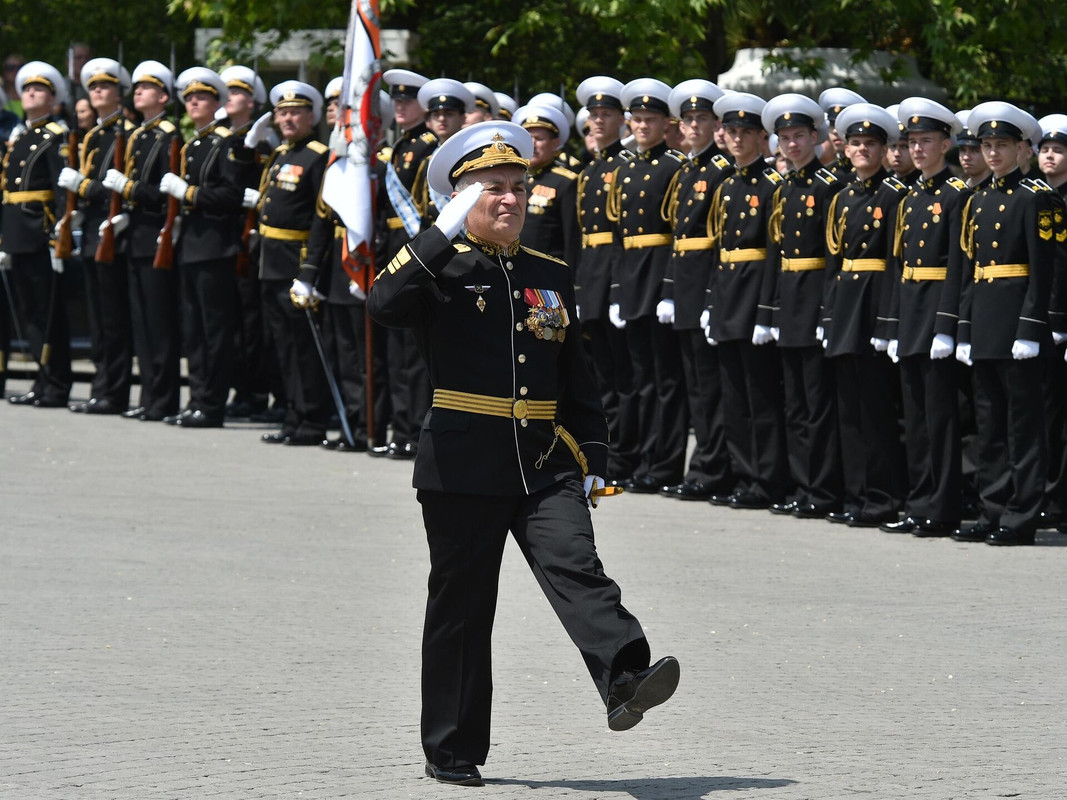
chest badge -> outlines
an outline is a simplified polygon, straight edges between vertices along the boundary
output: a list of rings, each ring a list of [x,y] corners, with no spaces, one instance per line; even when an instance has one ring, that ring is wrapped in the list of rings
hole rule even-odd
[[[569,325],[569,318],[566,307],[558,292],[552,290],[528,288],[524,290],[524,300],[530,308],[525,325],[537,338],[547,341],[563,342],[566,334],[565,328]]]
[[[479,311],[483,313],[487,304],[482,294],[490,288],[490,285],[480,284],[475,285],[468,285],[464,287],[466,290],[473,292],[477,295],[475,304]]]

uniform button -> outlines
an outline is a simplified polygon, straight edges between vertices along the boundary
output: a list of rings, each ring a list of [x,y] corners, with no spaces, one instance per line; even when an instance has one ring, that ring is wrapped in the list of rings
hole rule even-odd
[[[514,266],[513,262],[509,261],[505,262],[505,267],[509,270],[513,270]]]
[[[526,362],[526,358],[525,354],[519,354],[517,358],[518,362],[520,363],[524,363]]]
[[[516,325],[516,329],[517,331],[521,331],[523,330],[523,326],[522,323],[517,323]]]
[[[523,386],[522,388],[521,386],[519,392],[521,396],[526,396],[528,393],[528,387]]]
[[[598,208],[600,207],[594,207],[593,212],[594,214],[598,214],[600,209]]]
[[[523,419],[519,421],[521,426],[525,428],[529,424],[527,419]]]
[[[519,291],[516,289],[513,293],[513,297],[516,299],[519,299],[521,295]]]

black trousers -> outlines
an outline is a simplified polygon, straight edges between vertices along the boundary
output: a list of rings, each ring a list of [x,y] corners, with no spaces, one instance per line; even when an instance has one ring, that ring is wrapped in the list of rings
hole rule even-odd
[[[190,399],[189,408],[201,410],[207,416],[223,418],[229,392],[234,360],[234,301],[236,279],[234,257],[217,260],[178,264],[182,303],[182,341],[188,364]]]
[[[281,383],[273,349],[266,347],[260,281],[254,269],[249,274],[236,279],[235,365],[232,380],[235,402],[246,403],[256,412],[266,408],[269,393]]]
[[[833,370],[820,345],[810,347],[779,348],[783,375],[785,428],[790,472],[796,488],[796,502],[803,504],[812,504],[820,508],[837,509],[841,507],[843,491]]]
[[[63,277],[52,270],[49,252],[46,248],[36,252],[12,254],[8,277],[18,313],[21,318],[21,333],[27,339],[31,352],[38,361],[39,369],[31,390],[45,400],[65,402],[69,396],[72,380],[69,325],[66,307]],[[14,333],[13,321],[9,326]]]
[[[904,512],[914,517],[953,523],[960,522],[962,493],[960,429],[958,407],[958,372],[953,357],[933,361],[928,355],[901,357],[899,365],[904,414],[905,444],[909,480]]]
[[[1065,345],[1058,345],[1053,350],[1051,357],[1045,360],[1047,372],[1045,378],[1045,410],[1048,469],[1046,481],[1044,509],[1052,515],[1062,517],[1067,511],[1067,365],[1064,360]]]
[[[1023,532],[1035,529],[1043,501],[1047,463],[1045,435],[1043,382],[1046,366],[1042,357],[1022,360],[976,360],[974,364],[975,404],[979,452],[978,480],[982,509],[981,522]]]
[[[289,293],[292,282],[288,280],[262,280],[263,313],[276,349],[287,400],[286,415],[281,428],[281,433],[292,436],[325,438],[326,428],[334,409],[322,362],[316,348],[306,311],[293,306]]]
[[[501,557],[509,530],[559,619],[584,658],[588,670],[605,703],[612,678],[625,669],[643,669],[649,664],[649,648],[638,620],[622,606],[620,589],[604,572],[595,547],[591,520],[579,480],[569,479],[529,496],[500,497],[419,491],[430,554],[430,570],[422,652],[422,739],[427,760],[440,766],[483,764],[489,749],[492,688],[491,637],[496,605]]]
[[[837,408],[844,483],[844,510],[855,515],[882,517],[898,510],[903,498],[902,475],[904,471],[904,459],[901,451],[896,411],[894,366],[887,356],[873,351],[869,353],[839,355],[831,359],[837,394]]]
[[[638,405],[631,354],[628,349],[625,331],[617,329],[606,320],[591,319],[587,321],[582,319],[583,334],[587,339],[587,352],[607,419],[609,436],[608,471],[607,479],[625,479],[633,476],[640,460],[640,442],[638,434]]]
[[[703,330],[678,330],[678,338],[687,394],[690,418],[695,436],[695,447],[690,457],[686,479],[701,483],[725,494],[734,488],[735,480],[726,441],[723,411],[720,366],[717,348],[708,344]]]
[[[344,403],[349,424],[356,439],[365,442],[367,438],[366,321],[365,305],[361,302],[350,304],[325,303],[322,309],[322,330],[324,342]],[[388,416],[388,396],[384,382],[384,358],[379,358],[379,351],[385,352],[378,342],[379,335],[384,341],[385,329],[375,325],[372,335],[372,369],[375,379],[373,389],[374,411],[374,443],[384,443]]]
[[[782,405],[781,369],[776,347],[770,344],[757,346],[746,340],[730,340],[718,344],[722,380],[723,402],[726,435],[738,481],[738,489],[772,503],[784,501],[789,489],[789,476]]]
[[[116,254],[114,263],[103,263],[85,258],[84,265],[93,359],[96,370],[91,387],[92,398],[106,400],[123,409],[128,406],[132,379],[132,343],[127,265],[124,256]]]
[[[150,415],[163,416],[177,413],[180,402],[180,330],[179,321],[180,289],[175,269],[155,269],[150,258],[130,259],[128,278],[131,322],[134,348],[138,360],[141,385],[139,403]]]
[[[428,368],[415,343],[413,334],[410,329],[385,328],[387,339],[388,387],[392,416],[393,442],[399,445],[410,444],[417,445],[422,424],[431,404],[432,394]]]
[[[659,485],[672,485],[681,482],[684,473],[689,424],[685,385],[678,334],[668,325],[660,324],[654,315],[628,320],[624,332],[632,361],[638,408],[638,436],[641,452],[635,475],[652,477]]]

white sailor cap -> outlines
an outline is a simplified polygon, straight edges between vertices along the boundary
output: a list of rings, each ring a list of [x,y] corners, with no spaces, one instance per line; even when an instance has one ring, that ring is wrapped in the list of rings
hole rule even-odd
[[[624,86],[619,80],[606,76],[594,76],[586,79],[577,87],[576,94],[579,103],[589,109],[600,107],[613,108],[620,111],[624,110],[621,97]]]
[[[837,117],[843,109],[852,104],[866,102],[864,97],[853,91],[842,87],[831,87],[821,93],[818,100],[820,107],[825,111],[830,125],[834,126]]]
[[[255,103],[262,104],[266,102],[267,96],[265,86],[261,78],[250,67],[239,65],[234,65],[223,70],[218,74],[228,89],[236,89],[243,90],[251,94]]]
[[[113,58],[91,58],[83,67],[80,74],[80,82],[87,91],[95,83],[104,82],[114,84],[119,87],[120,94],[124,94],[129,91],[132,85],[129,72]]]
[[[533,151],[533,142],[529,133],[522,127],[512,122],[494,120],[475,124],[459,131],[438,148],[433,155],[427,171],[429,184],[437,192],[447,195],[453,191],[456,181],[465,173],[505,165],[514,165],[528,168]]]
[[[980,147],[980,141],[976,135],[970,130],[968,125],[970,112],[970,108],[957,111],[955,115],[961,124],[962,130],[956,135],[956,142],[957,146],[965,146]]]
[[[32,61],[26,63],[17,71],[15,84],[16,90],[20,95],[26,85],[42,85],[49,89],[53,94],[57,103],[62,103],[66,100],[67,94],[66,82],[60,72],[54,67],[42,61]]]
[[[323,93],[324,99],[327,103],[332,100],[339,99],[343,86],[343,78],[341,75],[330,80],[327,84]]]
[[[564,141],[568,140],[570,133],[570,125],[562,111],[552,106],[537,106],[528,104],[518,109],[513,118],[514,122],[526,129],[537,128],[547,129],[557,137]]]
[[[714,111],[714,102],[725,93],[713,82],[702,79],[692,79],[681,82],[670,91],[668,98],[668,103],[670,115],[675,118],[680,118],[683,111],[700,110]]]
[[[271,89],[270,96],[271,104],[277,109],[306,107],[312,110],[314,121],[317,123],[321,115],[323,104],[323,97],[316,88],[307,83],[295,80],[287,80],[278,84]]]
[[[900,138],[905,138],[904,135],[906,130],[905,126],[898,116],[899,103],[885,106],[886,111],[897,120]]]
[[[576,112],[575,129],[583,138],[588,132],[589,109],[587,107],[583,106]]]
[[[671,91],[671,87],[661,81],[651,78],[638,78],[628,83],[623,87],[620,98],[624,107],[631,112],[640,110],[657,112],[669,116],[670,112],[669,99]]]
[[[499,111],[499,104],[493,91],[489,87],[477,82],[469,81],[462,84],[474,95],[476,107],[488,112],[491,116],[495,118]]]
[[[403,69],[391,69],[384,72],[382,79],[389,87],[390,97],[397,98],[418,99],[419,89],[427,83],[429,79],[417,73]]]
[[[147,83],[162,89],[169,95],[172,91],[173,81],[173,75],[170,69],[158,61],[148,60],[142,62],[136,66],[132,73],[131,80],[133,86],[142,83]]]
[[[724,126],[745,127],[762,130],[763,126],[761,115],[766,105],[766,101],[754,94],[743,92],[734,92],[725,94],[714,102],[714,113],[721,119]]]
[[[846,138],[857,135],[871,135],[887,143],[894,143],[899,139],[900,125],[896,117],[880,106],[864,102],[849,104],[836,118],[835,128],[842,137]]]
[[[825,113],[821,106],[809,97],[794,93],[785,93],[771,98],[764,107],[761,113],[761,123],[768,133],[773,133],[789,127],[807,127],[818,131],[825,120]]]
[[[511,120],[518,107],[517,103],[511,96],[501,92],[493,92],[498,104],[497,117],[504,120]]]
[[[901,102],[897,110],[897,118],[907,132],[918,132],[929,131],[940,132],[948,136],[956,135],[963,129],[963,125],[956,115],[943,105],[923,97],[909,97]]]
[[[205,92],[215,95],[221,104],[228,98],[228,91],[225,84],[217,73],[205,67],[196,66],[185,70],[176,79],[176,88],[183,99],[195,92]]]
[[[1005,137],[1036,144],[1041,141],[1042,134],[1041,127],[1032,115],[1007,102],[999,101],[991,101],[974,106],[968,118],[968,127],[979,139]]]
[[[472,111],[476,104],[476,99],[467,87],[458,81],[447,78],[439,78],[427,81],[418,91],[418,101],[424,110],[431,112],[441,109],[450,109],[465,113]]]
[[[567,120],[569,125],[573,127],[575,116],[574,110],[565,101],[562,97],[556,94],[545,92],[541,92],[529,98],[525,105],[532,106],[552,107],[558,109],[563,113]]]
[[[1063,144],[1067,144],[1067,115],[1059,113],[1054,113],[1043,117],[1038,121],[1042,131],[1042,136],[1041,143],[1048,141],[1053,141]]]

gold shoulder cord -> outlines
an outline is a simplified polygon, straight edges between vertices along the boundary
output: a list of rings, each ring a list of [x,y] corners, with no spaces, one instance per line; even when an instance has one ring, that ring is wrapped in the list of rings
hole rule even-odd
[[[579,226],[581,226],[582,220],[582,206],[584,198],[585,187],[588,182],[588,176],[581,174],[578,178],[576,186],[576,210]]]
[[[428,211],[429,205],[429,200],[428,185],[426,181],[425,172],[429,159],[425,158],[421,161],[417,170],[415,178],[412,185],[411,196],[414,202],[420,217],[425,217]]]
[[[784,215],[784,208],[785,200],[781,195],[782,186],[778,186],[775,190],[772,200],[772,210],[769,216],[767,225],[769,238],[773,244],[780,245],[783,239],[782,232],[782,222]]]
[[[973,260],[975,255],[974,238],[974,229],[976,226],[971,224],[970,215],[971,206],[974,195],[972,194],[967,200],[963,209],[960,242],[961,247],[969,259]]]
[[[617,168],[612,173],[613,177],[608,192],[606,204],[606,212],[608,219],[612,222],[618,222],[620,218],[620,195],[621,191],[618,179],[621,170]]]
[[[679,169],[674,174],[666,190],[660,211],[661,217],[664,221],[670,224],[673,229],[677,224],[677,210],[680,203],[679,192],[680,194],[680,179],[683,171]]]
[[[828,209],[826,235],[827,251],[833,255],[839,255],[842,249],[841,245],[845,229],[845,220],[847,213],[847,207],[842,213],[839,221],[837,217],[837,209],[839,194],[835,194]]]
[[[893,255],[899,258],[902,254],[902,244],[904,228],[904,222],[907,211],[907,204],[906,200],[898,205],[896,219],[896,229],[894,233],[894,238]]]
[[[725,183],[720,183],[716,189],[709,209],[706,226],[708,234],[712,247],[716,246],[720,240],[724,225],[726,213],[724,208],[722,208],[722,193]]]

